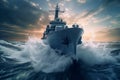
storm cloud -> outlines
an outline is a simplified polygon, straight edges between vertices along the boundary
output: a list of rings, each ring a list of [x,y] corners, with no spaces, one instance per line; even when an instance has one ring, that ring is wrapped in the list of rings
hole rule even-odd
[[[97,36],[96,40],[98,41],[112,41],[110,40],[119,41],[120,39],[119,40],[120,20],[120,0],[58,0],[59,3],[60,1],[60,7],[64,8],[65,8],[65,13],[61,15],[60,13],[60,16],[69,24],[67,25],[71,25],[75,23],[82,25],[85,31],[87,31],[83,34],[86,35],[86,38],[91,38],[90,32],[94,31],[97,32],[96,35]],[[46,26],[49,22],[54,17],[53,14],[55,13],[48,13],[49,10],[54,8],[57,2],[56,3],[57,0],[0,0],[0,39],[7,40],[23,40],[27,39],[30,34],[34,35],[34,34],[38,36],[36,37],[41,37],[44,30]],[[106,28],[106,30],[102,31],[102,28]]]
[[[97,41],[107,41],[113,42],[117,41],[115,42],[120,41],[120,37],[119,36],[120,32],[120,28],[106,28],[101,31],[96,32],[96,34],[97,34],[95,38],[96,38]]]
[[[81,17],[85,17],[84,18],[89,16],[90,15],[94,15],[94,16],[99,14],[100,13],[105,11],[105,10],[114,6],[115,8],[115,6],[120,7],[120,0],[99,0],[100,5],[97,6],[88,11],[89,12],[84,15]]]
[[[0,38],[3,39],[13,38],[17,36],[17,37],[21,35],[17,33],[25,31],[23,30],[26,29],[30,29],[39,27],[43,24],[45,24],[46,21],[48,21],[48,13],[40,9],[40,7],[34,3],[30,1],[26,0],[0,0]],[[45,20],[44,18],[44,23],[40,24],[38,26],[39,21],[38,23],[40,17],[44,15],[46,18]],[[14,32],[14,36],[13,34]]]

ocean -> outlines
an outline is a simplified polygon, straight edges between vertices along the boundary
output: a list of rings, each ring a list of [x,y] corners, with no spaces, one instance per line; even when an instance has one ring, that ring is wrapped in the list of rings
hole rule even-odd
[[[43,41],[35,38],[31,38],[26,42],[19,42],[11,41],[13,42],[8,41],[0,40],[0,80],[120,80],[120,42],[91,42],[93,41],[88,42],[84,42],[80,45],[77,46],[77,52],[76,56],[62,55],[59,54],[54,50],[48,45],[44,44]]]

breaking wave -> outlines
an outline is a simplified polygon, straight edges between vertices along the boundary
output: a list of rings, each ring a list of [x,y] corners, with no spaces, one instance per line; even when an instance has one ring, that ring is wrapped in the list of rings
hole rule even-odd
[[[26,43],[20,42],[9,42],[1,40],[0,43],[0,57],[1,61],[0,63],[7,62],[11,61],[12,59],[12,63],[23,66],[21,65],[23,64],[30,63],[30,64],[29,68],[32,69],[33,67],[33,71],[38,72],[43,71],[41,72],[49,73],[58,72],[62,72],[69,68],[72,63],[73,65],[73,57],[65,55],[60,55],[57,53],[52,49],[51,49],[49,45],[43,44],[45,43],[41,40],[36,38],[29,38],[29,39]],[[74,57],[80,64],[83,63],[85,63],[81,65],[85,65],[85,69],[88,68],[90,68],[91,71],[89,72],[90,74],[88,75],[92,76],[91,80],[119,80],[118,77],[116,77],[118,73],[115,73],[114,69],[113,66],[116,66],[117,64],[117,68],[119,66],[119,62],[118,61],[115,57],[110,55],[111,48],[106,48],[106,45],[104,44],[101,45],[101,43],[86,42],[85,44],[85,41],[82,45],[78,45],[77,49],[77,53]],[[5,74],[7,75],[0,76],[0,79],[7,78],[5,77],[9,74]],[[3,66],[2,65],[0,72],[1,72],[5,69],[2,69]],[[87,78],[86,80],[88,80]],[[3,73],[0,73],[1,74]]]

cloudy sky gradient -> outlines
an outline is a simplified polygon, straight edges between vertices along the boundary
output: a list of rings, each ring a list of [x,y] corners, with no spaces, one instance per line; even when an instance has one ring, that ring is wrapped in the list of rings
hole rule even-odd
[[[22,41],[27,40],[28,36],[35,36],[39,38],[41,37],[44,30],[49,21],[53,19],[54,13],[50,13],[49,10],[53,10],[57,2],[58,3],[60,4],[61,10],[65,10],[65,13],[61,13],[60,16],[62,18],[66,21],[69,26],[76,23],[80,25],[84,28],[84,32],[83,39],[85,41],[89,41],[89,40],[106,42],[107,41],[120,41],[120,0],[0,0],[0,39],[5,40],[17,40]]]

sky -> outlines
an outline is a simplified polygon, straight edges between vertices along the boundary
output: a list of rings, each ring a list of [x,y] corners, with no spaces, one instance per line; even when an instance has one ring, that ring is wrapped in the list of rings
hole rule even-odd
[[[88,41],[93,40],[91,41],[109,42],[113,42],[120,41],[120,0],[0,0],[0,40],[15,41],[23,41],[27,40],[29,36],[34,36],[38,38],[41,38],[43,33],[45,29],[47,24],[49,24],[49,21],[54,19],[54,14],[53,12],[49,12],[49,10],[54,10],[55,7],[57,3],[59,3],[60,9],[65,11],[64,13],[60,13],[60,18],[62,18],[71,28],[72,24],[79,24],[84,30],[83,39],[84,41]]]

